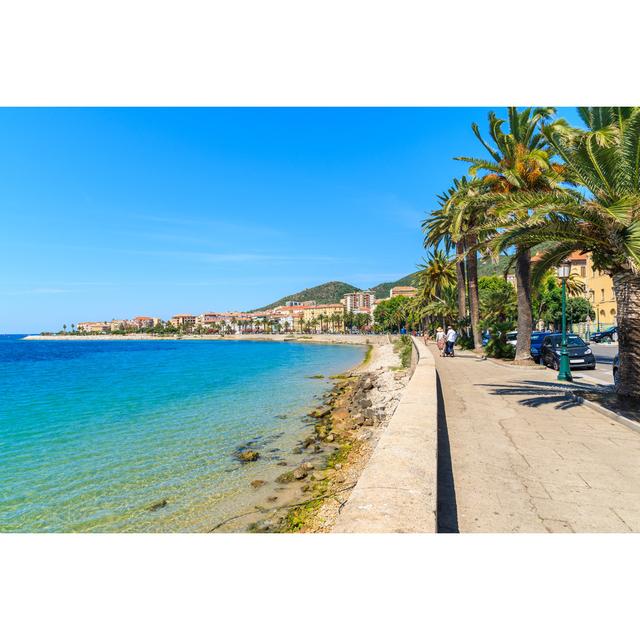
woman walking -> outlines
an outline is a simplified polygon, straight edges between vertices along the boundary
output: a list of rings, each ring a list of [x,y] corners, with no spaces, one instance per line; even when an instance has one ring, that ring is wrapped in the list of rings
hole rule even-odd
[[[440,352],[441,358],[444,354],[444,350],[446,343],[446,337],[442,327],[438,327],[436,334],[436,342],[438,349]]]

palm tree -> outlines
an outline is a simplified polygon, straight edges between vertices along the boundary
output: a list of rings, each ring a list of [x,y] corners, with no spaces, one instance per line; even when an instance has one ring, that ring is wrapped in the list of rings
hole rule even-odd
[[[514,107],[508,107],[508,132],[503,131],[504,121],[491,111],[488,115],[490,143],[483,138],[476,122],[472,126],[472,130],[489,155],[490,160],[473,157],[461,157],[455,158],[470,163],[470,174],[474,177],[482,171],[482,181],[489,193],[479,193],[469,198],[468,204],[490,211],[496,204],[515,194],[539,194],[560,191],[564,172],[563,165],[551,162],[554,154],[540,128],[556,111],[551,108],[527,108],[519,111]],[[515,360],[524,363],[533,362],[530,350],[530,336],[533,326],[530,269],[531,262],[530,247],[514,243],[515,252],[514,256],[518,306],[518,330]],[[488,227],[499,229],[514,220],[526,221],[533,212],[525,207],[513,207],[491,223]],[[488,230],[485,224],[484,231]]]
[[[406,324],[407,320],[408,312],[408,308],[406,304],[404,299],[401,298],[401,302],[393,312],[391,319],[392,322],[397,328],[399,334],[403,324]]]
[[[434,249],[421,264],[417,265],[419,270],[417,277],[417,281],[419,293],[427,298],[433,298],[438,296],[446,286],[456,286],[456,273],[455,260],[452,260],[442,249]]]
[[[455,286],[447,285],[427,306],[427,312],[434,317],[440,318],[444,326],[454,324],[456,319],[458,310],[457,303],[457,294]]]
[[[451,252],[453,245],[451,212],[446,210],[446,206],[457,191],[458,181],[454,179],[454,186],[449,188],[447,192],[437,196],[440,208],[431,212],[430,217],[422,222],[422,229],[425,236],[423,244],[425,249],[436,248],[442,245],[447,255]],[[458,297],[458,315],[462,318],[466,317],[466,274],[462,258],[464,254],[464,242],[461,237],[455,242],[456,264],[456,273]]]
[[[566,280],[566,290],[568,295],[572,297],[576,297],[584,295],[586,289],[586,285],[583,281],[579,279],[575,273],[571,273],[569,277]]]
[[[544,128],[543,132],[555,152],[562,158],[567,168],[567,179],[587,189],[588,193],[569,190],[544,194],[522,194],[512,197],[511,206],[535,209],[537,215],[527,220],[515,221],[504,235],[503,242],[517,242],[524,246],[532,247],[544,242],[550,242],[542,258],[536,265],[534,278],[568,256],[573,251],[591,252],[594,268],[611,275],[618,307],[619,378],[616,388],[618,394],[640,398],[640,257],[640,107],[583,107],[578,110],[587,129],[573,129],[561,120]]]
[[[478,286],[478,239],[487,236],[487,231],[480,231],[479,227],[486,224],[486,204],[478,200],[479,196],[487,192],[488,188],[481,179],[471,180],[466,177],[454,180],[453,185],[446,193],[439,196],[440,210],[433,212],[432,217],[424,221],[422,227],[426,234],[424,246],[435,246],[443,240],[447,243],[454,242],[456,247],[458,283],[458,314],[461,319],[467,316],[464,302],[465,275],[468,288],[469,314],[475,349],[481,351],[480,308]],[[463,259],[467,269],[463,268]]]

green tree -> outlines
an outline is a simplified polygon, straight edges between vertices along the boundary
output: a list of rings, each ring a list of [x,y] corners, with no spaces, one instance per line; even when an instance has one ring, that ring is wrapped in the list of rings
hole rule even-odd
[[[618,324],[620,373],[616,389],[621,395],[640,397],[640,252],[640,107],[583,107],[579,109],[585,129],[575,129],[560,120],[542,129],[553,150],[562,158],[567,168],[567,180],[584,188],[579,191],[570,190],[543,194],[517,194],[505,206],[534,209],[537,214],[528,220],[514,221],[504,234],[504,242],[517,242],[523,246],[532,247],[544,242],[550,243],[542,259],[536,265],[536,276],[566,257],[573,251],[591,252],[594,268],[611,275],[618,308]]]
[[[470,174],[475,177],[479,172],[489,193],[481,192],[469,198],[469,204],[477,208],[484,208],[493,215],[497,203],[514,194],[545,194],[562,190],[564,167],[552,161],[554,155],[539,128],[556,112],[551,108],[527,108],[519,111],[514,107],[508,107],[508,121],[500,119],[492,112],[488,115],[490,142],[483,138],[477,124],[472,124],[472,130],[489,155],[489,159],[466,157],[456,158],[470,163]],[[530,247],[514,241],[510,246],[515,248],[514,261],[517,286],[518,318],[518,334],[515,359],[522,362],[533,361],[530,352],[530,334],[533,327],[530,268],[531,262]],[[532,215],[532,209],[527,207],[511,206],[490,224],[499,233],[503,225],[514,220],[525,221]],[[508,123],[508,131],[504,131],[504,125]],[[486,219],[484,228],[490,223]]]
[[[496,276],[484,276],[479,279],[479,293],[482,324],[483,328],[489,328],[494,326],[498,323],[503,323],[509,326],[508,330],[512,329],[516,322],[517,318],[517,298],[514,286],[503,278]]]
[[[409,299],[403,296],[398,296],[381,301],[376,307],[374,313],[374,322],[380,331],[389,331],[400,330],[405,323],[408,312],[408,303]],[[357,315],[365,315],[368,324],[369,317],[364,314]]]
[[[456,268],[458,287],[458,314],[460,319],[466,319],[465,290],[468,286],[469,314],[475,350],[481,350],[480,311],[478,288],[478,242],[487,235],[483,228],[486,216],[486,204],[478,197],[490,189],[482,180],[463,178],[455,180],[447,192],[439,197],[440,209],[431,213],[431,217],[424,221],[422,227],[425,234],[425,247],[436,246],[443,241],[447,250],[454,242],[456,251]]]

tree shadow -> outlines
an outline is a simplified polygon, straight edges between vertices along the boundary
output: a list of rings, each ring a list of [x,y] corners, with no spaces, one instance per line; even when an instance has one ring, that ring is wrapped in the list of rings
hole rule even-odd
[[[451,457],[450,444],[444,399],[439,375],[436,377],[438,410],[437,414],[438,426],[437,494],[437,532],[442,533],[459,533],[456,496]]]
[[[523,396],[518,403],[524,406],[535,407],[546,405],[556,405],[556,409],[565,410],[581,405],[581,400],[568,393],[580,389],[588,389],[587,386],[577,383],[571,384],[567,383],[525,380],[519,383],[507,384],[481,384],[475,385],[491,389],[492,395],[505,396]]]

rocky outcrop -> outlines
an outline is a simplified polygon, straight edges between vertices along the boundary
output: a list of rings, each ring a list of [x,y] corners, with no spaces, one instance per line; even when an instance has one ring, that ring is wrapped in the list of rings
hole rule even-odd
[[[258,451],[251,449],[242,449],[236,452],[236,457],[239,461],[243,463],[254,462],[260,458],[260,454]]]

